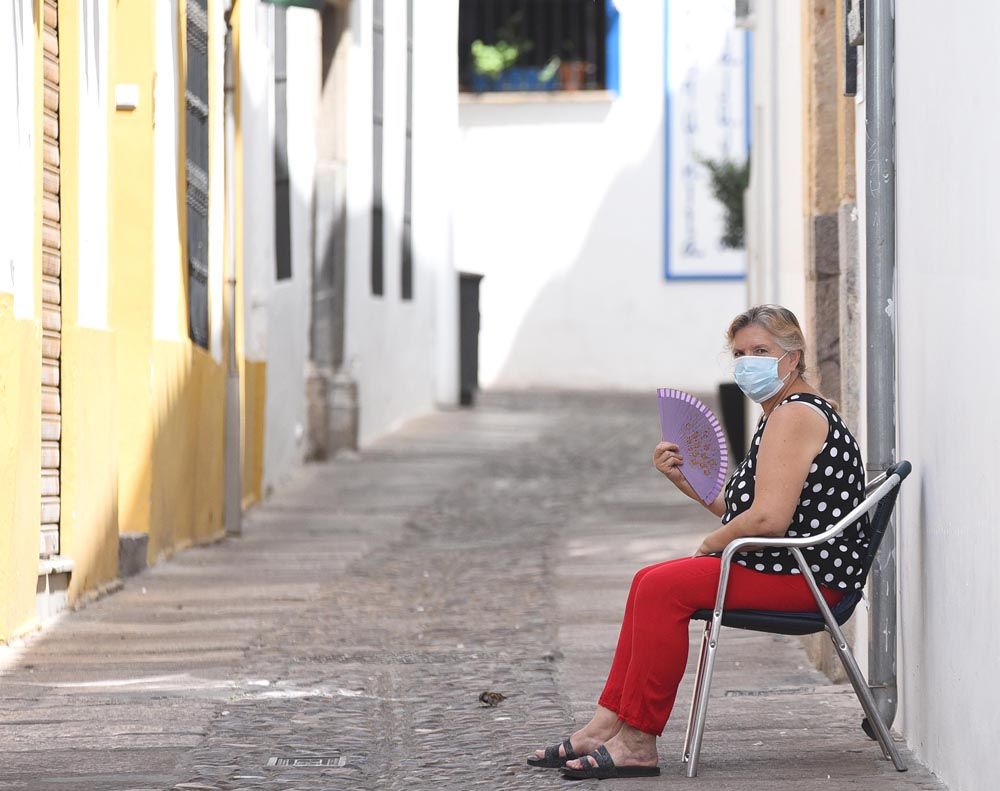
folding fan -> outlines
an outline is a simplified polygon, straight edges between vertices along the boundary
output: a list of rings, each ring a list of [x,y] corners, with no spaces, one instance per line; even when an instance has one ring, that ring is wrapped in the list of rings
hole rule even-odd
[[[658,392],[662,438],[679,446],[679,455],[684,458],[680,471],[702,501],[708,504],[713,503],[723,488],[728,467],[728,450],[723,429],[713,412],[700,400],[689,394],[679,390],[660,388]]]

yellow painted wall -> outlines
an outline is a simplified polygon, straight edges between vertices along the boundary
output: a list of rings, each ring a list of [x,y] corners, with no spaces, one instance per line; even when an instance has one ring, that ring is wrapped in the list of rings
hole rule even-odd
[[[109,92],[117,82],[139,85],[139,106],[132,112],[109,111],[108,167],[109,279],[108,330],[81,327],[78,322],[80,236],[73,207],[87,188],[78,178],[79,148],[79,4],[60,3],[62,108],[61,129],[63,221],[62,488],[62,554],[75,562],[70,585],[71,601],[117,576],[119,532],[148,532],[151,563],[183,547],[220,537],[222,530],[225,374],[223,365],[187,339],[165,340],[153,338],[154,270],[153,224],[154,190],[153,88],[155,75],[155,7],[151,2],[120,2],[109,5]],[[0,293],[0,641],[34,627],[40,499],[41,289],[41,196],[42,148],[36,144],[35,319],[14,320],[11,297]],[[258,497],[263,430],[263,375],[257,370],[250,388],[254,408],[251,435],[258,437],[249,492]],[[36,103],[41,108],[42,81],[40,31],[36,30]],[[181,145],[177,155],[177,179],[184,186],[183,118],[180,119]],[[176,208],[182,237],[186,235],[183,193]],[[178,272],[186,273],[186,238],[181,239]],[[212,104],[212,124],[223,124],[222,107]],[[213,96],[219,94],[221,69],[213,70]],[[183,56],[175,80],[183,98]],[[36,140],[41,141],[41,112],[37,113]],[[225,228],[212,226],[210,233],[223,234]],[[224,199],[217,190],[210,200]]]
[[[33,236],[33,319],[14,319],[12,295],[0,294],[0,640],[6,640],[31,629],[35,623],[35,590],[37,578],[40,516],[41,420],[41,317],[42,133],[42,90],[41,0],[36,0],[34,9],[35,143],[34,169],[36,181]]]
[[[61,465],[61,554],[74,560],[76,569],[70,578],[69,598],[74,601],[85,592],[109,582],[117,576],[118,538],[117,394],[115,365],[116,343],[112,332],[78,326],[79,264],[80,233],[75,209],[80,195],[79,83],[80,35],[79,4],[63,1],[59,7],[61,74],[61,102],[60,143],[61,159],[63,332],[61,371],[61,391],[63,423]]]
[[[112,111],[109,126],[109,281],[110,285],[109,322],[115,336],[118,487],[118,525],[121,532],[147,533],[150,528],[152,387],[150,372],[152,339],[153,295],[153,205],[154,195],[153,88],[155,73],[155,11],[152,3],[124,2],[109,7],[110,39],[109,79],[111,84],[134,84],[139,87],[139,100],[135,111]]]
[[[264,458],[264,433],[266,414],[266,362],[242,360],[243,366],[242,384],[243,396],[243,476],[242,492],[244,509],[261,500]]]
[[[224,397],[225,378],[223,368],[198,346],[186,341],[177,343],[156,340],[153,351],[154,380],[157,384],[154,435],[151,458],[153,481],[149,557],[152,562],[161,557],[168,557],[178,549],[218,537],[222,533]]]
[[[111,321],[116,340],[118,439],[119,531],[149,533],[148,559],[151,564],[183,547],[219,536],[222,530],[224,369],[220,363],[187,339],[173,341],[152,338],[154,263],[153,241],[154,157],[152,89],[155,75],[155,9],[148,3],[119,3],[113,13],[111,83],[129,82],[140,86],[140,104],[134,112],[114,112],[111,123]],[[175,172],[182,190],[177,210],[182,237],[186,235],[183,122]],[[185,43],[181,34],[179,74],[159,77],[176,80],[183,114],[184,57]],[[178,272],[186,272],[186,238],[181,239]],[[211,124],[222,123],[222,107],[210,107]],[[225,229],[213,226],[209,233],[220,234]],[[211,150],[210,157],[223,156],[221,151]],[[223,195],[213,193],[209,200],[221,200]],[[184,9],[181,2],[181,32]]]
[[[35,621],[35,587],[37,576],[40,509],[40,423],[41,331],[39,322],[14,319],[12,315],[12,296],[0,293],[0,640],[6,640],[31,628]],[[36,270],[40,273],[40,258]]]
[[[61,553],[74,561],[75,567],[70,579],[70,600],[75,601],[82,594],[115,579],[118,566],[118,455],[115,374],[115,337],[109,332],[78,327],[64,323],[63,342],[63,428],[61,486],[62,490]],[[64,278],[64,291],[68,281]]]

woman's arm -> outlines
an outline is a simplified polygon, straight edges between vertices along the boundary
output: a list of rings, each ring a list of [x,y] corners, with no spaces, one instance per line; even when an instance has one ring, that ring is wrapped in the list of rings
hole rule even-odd
[[[790,524],[814,459],[824,444],[828,431],[828,424],[824,417],[805,404],[789,403],[771,413],[758,450],[754,500],[750,508],[707,536],[695,554],[705,554],[722,551],[732,540],[748,536],[773,537],[784,535]]]
[[[708,505],[699,499],[702,504],[716,516],[720,518],[725,514],[726,507],[725,500],[725,488],[724,488],[712,504]]]

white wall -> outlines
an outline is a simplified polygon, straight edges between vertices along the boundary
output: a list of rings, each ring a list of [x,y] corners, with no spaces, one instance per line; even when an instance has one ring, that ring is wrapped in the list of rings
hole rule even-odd
[[[188,336],[186,300],[186,250],[182,249],[180,228],[178,182],[180,129],[185,120],[186,107],[179,101],[178,82],[180,78],[180,40],[178,26],[178,0],[167,0],[156,5],[156,67],[157,77],[154,87],[154,221],[153,232],[154,270],[153,332],[156,339],[176,341]],[[81,203],[89,197],[85,188],[81,193]],[[216,235],[216,229],[210,226],[210,236]],[[96,129],[97,119],[92,119],[91,123]]]
[[[663,277],[664,159],[663,2],[620,0],[621,94],[616,98],[598,97],[583,101],[507,104],[466,101],[460,105],[461,138],[455,220],[455,256],[458,269],[483,274],[479,376],[483,386],[504,387],[531,386],[642,389],[665,385],[705,391],[728,377],[723,333],[730,319],[745,306],[746,285],[743,281],[693,282],[667,281]]]
[[[34,271],[35,213],[35,56],[32,5],[31,0],[14,0],[0,16],[0,106],[5,110],[0,116],[0,172],[5,174],[4,189],[0,190],[0,291],[14,294],[14,313],[17,318],[30,318],[36,316]]]
[[[1000,291],[1000,198],[994,177],[1000,170],[996,131],[1000,124],[1000,93],[990,76],[999,70],[995,31],[1000,30],[1000,5],[982,0],[964,4],[960,15],[921,4],[896,4],[897,260],[899,457],[911,460],[915,471],[903,487],[898,532],[899,572],[901,725],[911,747],[953,791],[975,791],[996,787],[1000,766],[996,735],[1000,724],[1000,680],[993,670],[1000,651],[995,609],[1000,600],[1000,504],[994,491],[998,474],[995,392],[1000,385],[998,303]]]
[[[452,219],[456,161],[455,152],[459,142],[458,125],[457,80],[458,60],[456,47],[446,45],[457,37],[457,4],[453,3],[432,13],[419,13],[422,4],[416,0],[417,12],[414,19],[414,54],[413,178],[414,182],[412,215],[414,260],[425,290],[417,296],[430,302],[432,310],[435,384],[434,397],[439,405],[455,404],[458,392],[458,280],[453,261]]]
[[[405,137],[406,16],[404,2],[386,3],[385,28],[383,182],[384,214],[384,296],[372,296],[370,275],[372,170],[372,2],[357,0],[351,4],[351,49],[349,54],[346,313],[345,330],[345,363],[359,383],[360,440],[363,444],[404,420],[457,399],[457,349],[452,328],[457,325],[454,278],[447,231],[452,204],[450,155],[455,134],[455,110],[457,75],[453,53],[457,36],[457,1],[451,0],[433,4],[415,2],[414,44],[413,230],[414,238],[414,300],[402,301],[400,285]]]
[[[266,362],[266,396],[263,487],[265,491],[280,483],[302,460],[305,417],[305,372],[309,349],[313,181],[316,161],[315,134],[321,76],[320,17],[314,10],[292,8],[287,11],[287,85],[288,149],[291,190],[292,278],[277,281],[275,252],[274,113],[273,7],[257,2],[241,3],[241,122],[243,145],[243,177],[244,219],[243,240],[244,294],[246,310],[246,354],[249,359]]]
[[[801,4],[772,0],[761,0],[755,4],[753,35],[753,134],[751,180],[748,197],[749,266],[748,295],[750,304],[773,303],[784,305],[802,319],[805,305],[805,230],[803,196],[803,125]]]
[[[210,150],[208,178],[210,196],[208,213],[209,233],[208,256],[209,352],[218,363],[222,361],[223,308],[225,234],[226,230],[225,203],[225,132],[224,103],[225,39],[224,4],[209,2],[209,95],[210,107],[220,109],[209,116],[209,140]]]

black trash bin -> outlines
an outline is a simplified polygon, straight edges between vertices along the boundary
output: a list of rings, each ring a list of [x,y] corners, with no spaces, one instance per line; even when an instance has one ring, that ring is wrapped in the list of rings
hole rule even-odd
[[[463,406],[473,406],[478,386],[479,333],[480,325],[480,285],[483,275],[459,272],[459,345],[460,368],[459,372],[460,388],[459,401]]]

